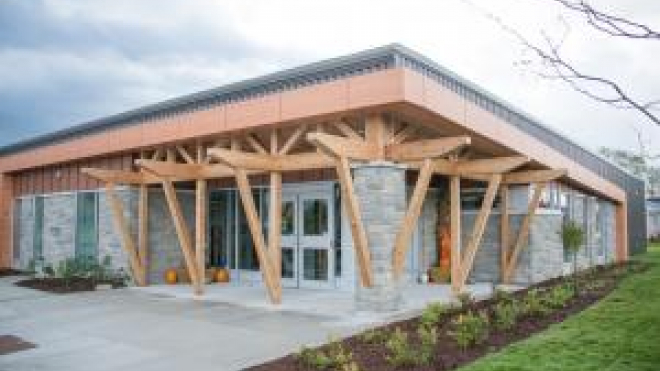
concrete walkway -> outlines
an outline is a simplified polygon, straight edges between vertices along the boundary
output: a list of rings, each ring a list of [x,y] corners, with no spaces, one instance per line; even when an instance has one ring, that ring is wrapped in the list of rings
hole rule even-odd
[[[297,350],[304,344],[317,344],[327,341],[330,336],[339,337],[349,335],[371,323],[389,320],[385,317],[372,318],[368,315],[352,312],[346,304],[351,295],[338,298],[336,291],[320,292],[301,290],[287,290],[284,295],[285,304],[280,308],[274,308],[264,302],[264,293],[257,287],[241,291],[210,288],[207,300],[192,300],[186,297],[189,287],[182,286],[145,289],[125,289],[63,295],[49,294],[13,286],[14,278],[0,278],[0,334],[13,334],[36,344],[38,348],[0,356],[0,371],[54,370],[69,371],[134,370],[149,371],[186,370],[237,370],[275,358]],[[236,305],[241,298],[243,305]]]

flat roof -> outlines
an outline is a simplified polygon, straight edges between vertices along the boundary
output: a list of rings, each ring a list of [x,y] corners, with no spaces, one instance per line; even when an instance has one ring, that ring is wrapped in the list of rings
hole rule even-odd
[[[445,68],[428,58],[400,44],[391,44],[340,57],[333,58],[270,74],[229,84],[215,88],[145,106],[21,141],[0,148],[0,156],[51,144],[80,136],[112,129],[118,127],[142,122],[146,120],[180,112],[199,109],[219,104],[245,100],[262,95],[325,82],[355,75],[365,74],[377,70],[396,67],[406,67],[430,76],[456,93],[488,110],[527,133],[539,139],[605,178],[621,184],[631,180],[642,181],[628,172],[543,124],[532,116],[514,107],[507,102]]]

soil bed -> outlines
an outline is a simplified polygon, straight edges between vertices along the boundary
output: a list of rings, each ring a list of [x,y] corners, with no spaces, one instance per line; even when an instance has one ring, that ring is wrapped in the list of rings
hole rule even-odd
[[[31,349],[36,347],[36,345],[31,343],[27,342],[20,338],[12,335],[0,335],[0,355],[4,355],[24,350]]]
[[[10,268],[0,268],[0,277],[17,276],[25,275],[25,272],[24,272]]]
[[[96,284],[108,284],[115,288],[124,287],[123,283],[113,282],[101,282],[90,279],[82,278],[72,278],[67,281],[61,278],[31,278],[16,282],[15,285],[22,287],[34,289],[59,294],[90,291],[96,291]]]
[[[398,370],[433,371],[450,370],[466,364],[491,352],[495,352],[509,344],[528,337],[585,309],[610,293],[624,276],[630,273],[644,270],[649,267],[638,262],[633,262],[623,265],[613,265],[596,269],[589,272],[587,277],[583,277],[579,295],[573,297],[561,308],[544,315],[529,315],[519,317],[512,329],[505,331],[497,331],[490,325],[490,333],[483,343],[462,349],[449,334],[454,328],[453,322],[458,316],[471,312],[487,312],[492,318],[492,312],[497,302],[494,298],[470,304],[464,307],[449,310],[435,327],[438,335],[431,362],[427,365],[416,365],[394,366],[387,359],[391,354],[383,342],[368,342],[358,335],[340,341],[341,345],[353,355],[353,359],[361,371],[391,371]],[[295,353],[248,369],[250,371],[315,371],[320,369],[303,362]],[[390,335],[397,328],[407,334],[412,345],[420,345],[416,334],[420,324],[420,317],[389,324],[378,329]],[[545,290],[570,282],[570,278],[559,278],[542,282],[512,294],[519,304],[531,289]],[[326,345],[316,349],[328,350],[330,346]]]

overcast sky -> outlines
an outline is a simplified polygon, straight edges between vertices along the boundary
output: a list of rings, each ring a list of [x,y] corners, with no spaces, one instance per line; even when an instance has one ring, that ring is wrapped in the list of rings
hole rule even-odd
[[[660,151],[660,129],[635,112],[619,110],[592,101],[558,82],[537,78],[535,67],[525,67],[519,62],[529,57],[519,43],[485,16],[484,11],[495,14],[533,40],[539,40],[542,30],[559,39],[569,23],[570,32],[564,46],[565,55],[584,71],[613,78],[640,100],[660,98],[660,42],[619,40],[604,37],[585,26],[582,19],[566,13],[550,0],[472,0],[475,6],[460,0],[405,1],[307,0],[278,1],[92,0],[1,0],[0,5],[0,145],[162,100],[289,67],[395,42],[411,47],[506,100],[591,149],[601,147],[636,148],[636,128],[643,131],[647,142]],[[592,0],[595,6],[660,28],[660,0]]]

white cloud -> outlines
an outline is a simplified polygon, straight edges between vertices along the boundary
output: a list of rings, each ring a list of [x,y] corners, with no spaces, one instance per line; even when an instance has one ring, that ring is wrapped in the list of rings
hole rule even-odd
[[[630,148],[636,145],[633,125],[643,129],[659,148],[660,130],[636,113],[616,110],[583,97],[560,83],[537,79],[513,64],[521,58],[521,46],[463,0],[365,1],[338,0],[331,2],[312,0],[202,1],[150,0],[137,2],[129,0],[43,0],[27,10],[24,0],[9,0],[0,4],[0,11],[19,25],[14,28],[0,17],[0,83],[0,128],[18,136],[22,131],[11,127],[29,121],[34,128],[26,133],[67,125],[170,97],[317,60],[394,42],[400,42],[417,50],[533,115],[590,148],[609,146]],[[641,99],[660,98],[659,79],[654,62],[660,58],[660,47],[648,42],[615,41],[588,30],[581,18],[564,14],[573,27],[566,49],[567,56],[587,71],[614,77]],[[561,29],[557,16],[562,10],[551,1],[491,0],[472,0],[480,7],[486,7],[532,38],[538,38],[540,28],[557,34]],[[660,24],[660,3],[640,0],[619,1],[603,0],[598,5],[632,16],[650,24]],[[29,99],[54,102],[28,115],[20,114]],[[80,94],[64,93],[60,90],[81,89]]]

